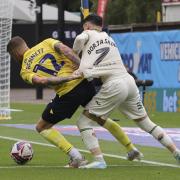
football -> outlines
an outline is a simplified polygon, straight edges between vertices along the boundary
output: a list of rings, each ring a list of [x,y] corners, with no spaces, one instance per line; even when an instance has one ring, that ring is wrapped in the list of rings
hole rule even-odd
[[[32,146],[29,142],[23,141],[19,141],[17,142],[14,144],[13,144],[10,154],[12,158],[17,164],[22,165],[26,164],[29,161],[33,158],[33,150]]]

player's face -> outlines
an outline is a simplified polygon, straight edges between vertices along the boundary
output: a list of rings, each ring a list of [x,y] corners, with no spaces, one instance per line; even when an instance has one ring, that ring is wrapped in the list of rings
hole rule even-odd
[[[83,28],[84,30],[88,30],[89,29],[89,25],[88,22],[87,22],[83,24]]]

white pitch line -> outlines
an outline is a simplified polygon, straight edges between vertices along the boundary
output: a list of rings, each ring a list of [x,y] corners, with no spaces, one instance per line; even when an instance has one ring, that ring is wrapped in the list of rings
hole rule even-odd
[[[63,166],[56,165],[52,166],[54,165],[51,166],[47,165],[25,165],[27,166],[19,165],[13,165],[11,166],[0,166],[0,169],[11,169],[26,168],[24,169],[29,168],[66,168],[67,170],[67,167]],[[113,165],[108,165],[108,167],[143,167],[141,166],[146,167],[144,166],[149,167],[161,167],[158,165],[122,165],[124,164],[117,165],[113,164],[115,165],[111,164]]]
[[[17,112],[21,112],[25,110],[17,109],[2,109],[5,111]]]
[[[31,165],[33,166],[29,165],[24,166],[22,165],[15,165],[13,166],[0,166],[0,169],[11,169],[24,168],[63,168],[63,166],[47,166],[49,165],[45,166],[43,165],[36,165],[38,166],[34,165]]]
[[[165,166],[169,167],[180,168],[180,165],[171,164],[158,162],[154,161],[143,160],[139,161],[138,160],[134,160],[134,161],[144,163],[153,165],[158,166]],[[33,141],[25,140],[33,144],[44,146],[53,147],[57,147],[51,144],[45,143],[44,143]],[[125,159],[127,158],[123,156],[115,155],[111,154],[103,153],[104,156],[109,157],[121,159]],[[15,141],[22,141],[23,139],[14,138],[12,137],[0,136],[0,139],[3,139]],[[77,149],[81,152],[87,153],[91,153],[89,151],[82,149]],[[0,167],[1,168],[4,166]]]

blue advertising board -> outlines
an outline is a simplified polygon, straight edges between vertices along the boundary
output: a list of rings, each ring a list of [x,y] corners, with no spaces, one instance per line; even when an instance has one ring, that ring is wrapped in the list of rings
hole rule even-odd
[[[149,32],[118,33],[110,34],[115,41],[118,47],[121,54],[123,60],[126,65],[128,65],[131,70],[137,75],[139,79],[150,79],[154,81],[153,88],[180,88],[180,30],[170,30],[172,31]]]

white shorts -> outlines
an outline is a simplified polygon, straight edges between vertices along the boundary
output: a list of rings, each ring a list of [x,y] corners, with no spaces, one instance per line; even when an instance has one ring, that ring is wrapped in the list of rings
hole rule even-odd
[[[104,83],[103,84],[100,90],[87,105],[86,108],[91,113],[96,115],[97,116],[103,116],[107,117],[116,107],[122,113],[126,115],[128,118],[132,119],[136,119],[144,117],[147,114],[145,109],[140,98],[139,90],[138,89],[132,76],[128,74],[128,76],[111,79],[111,80]]]

